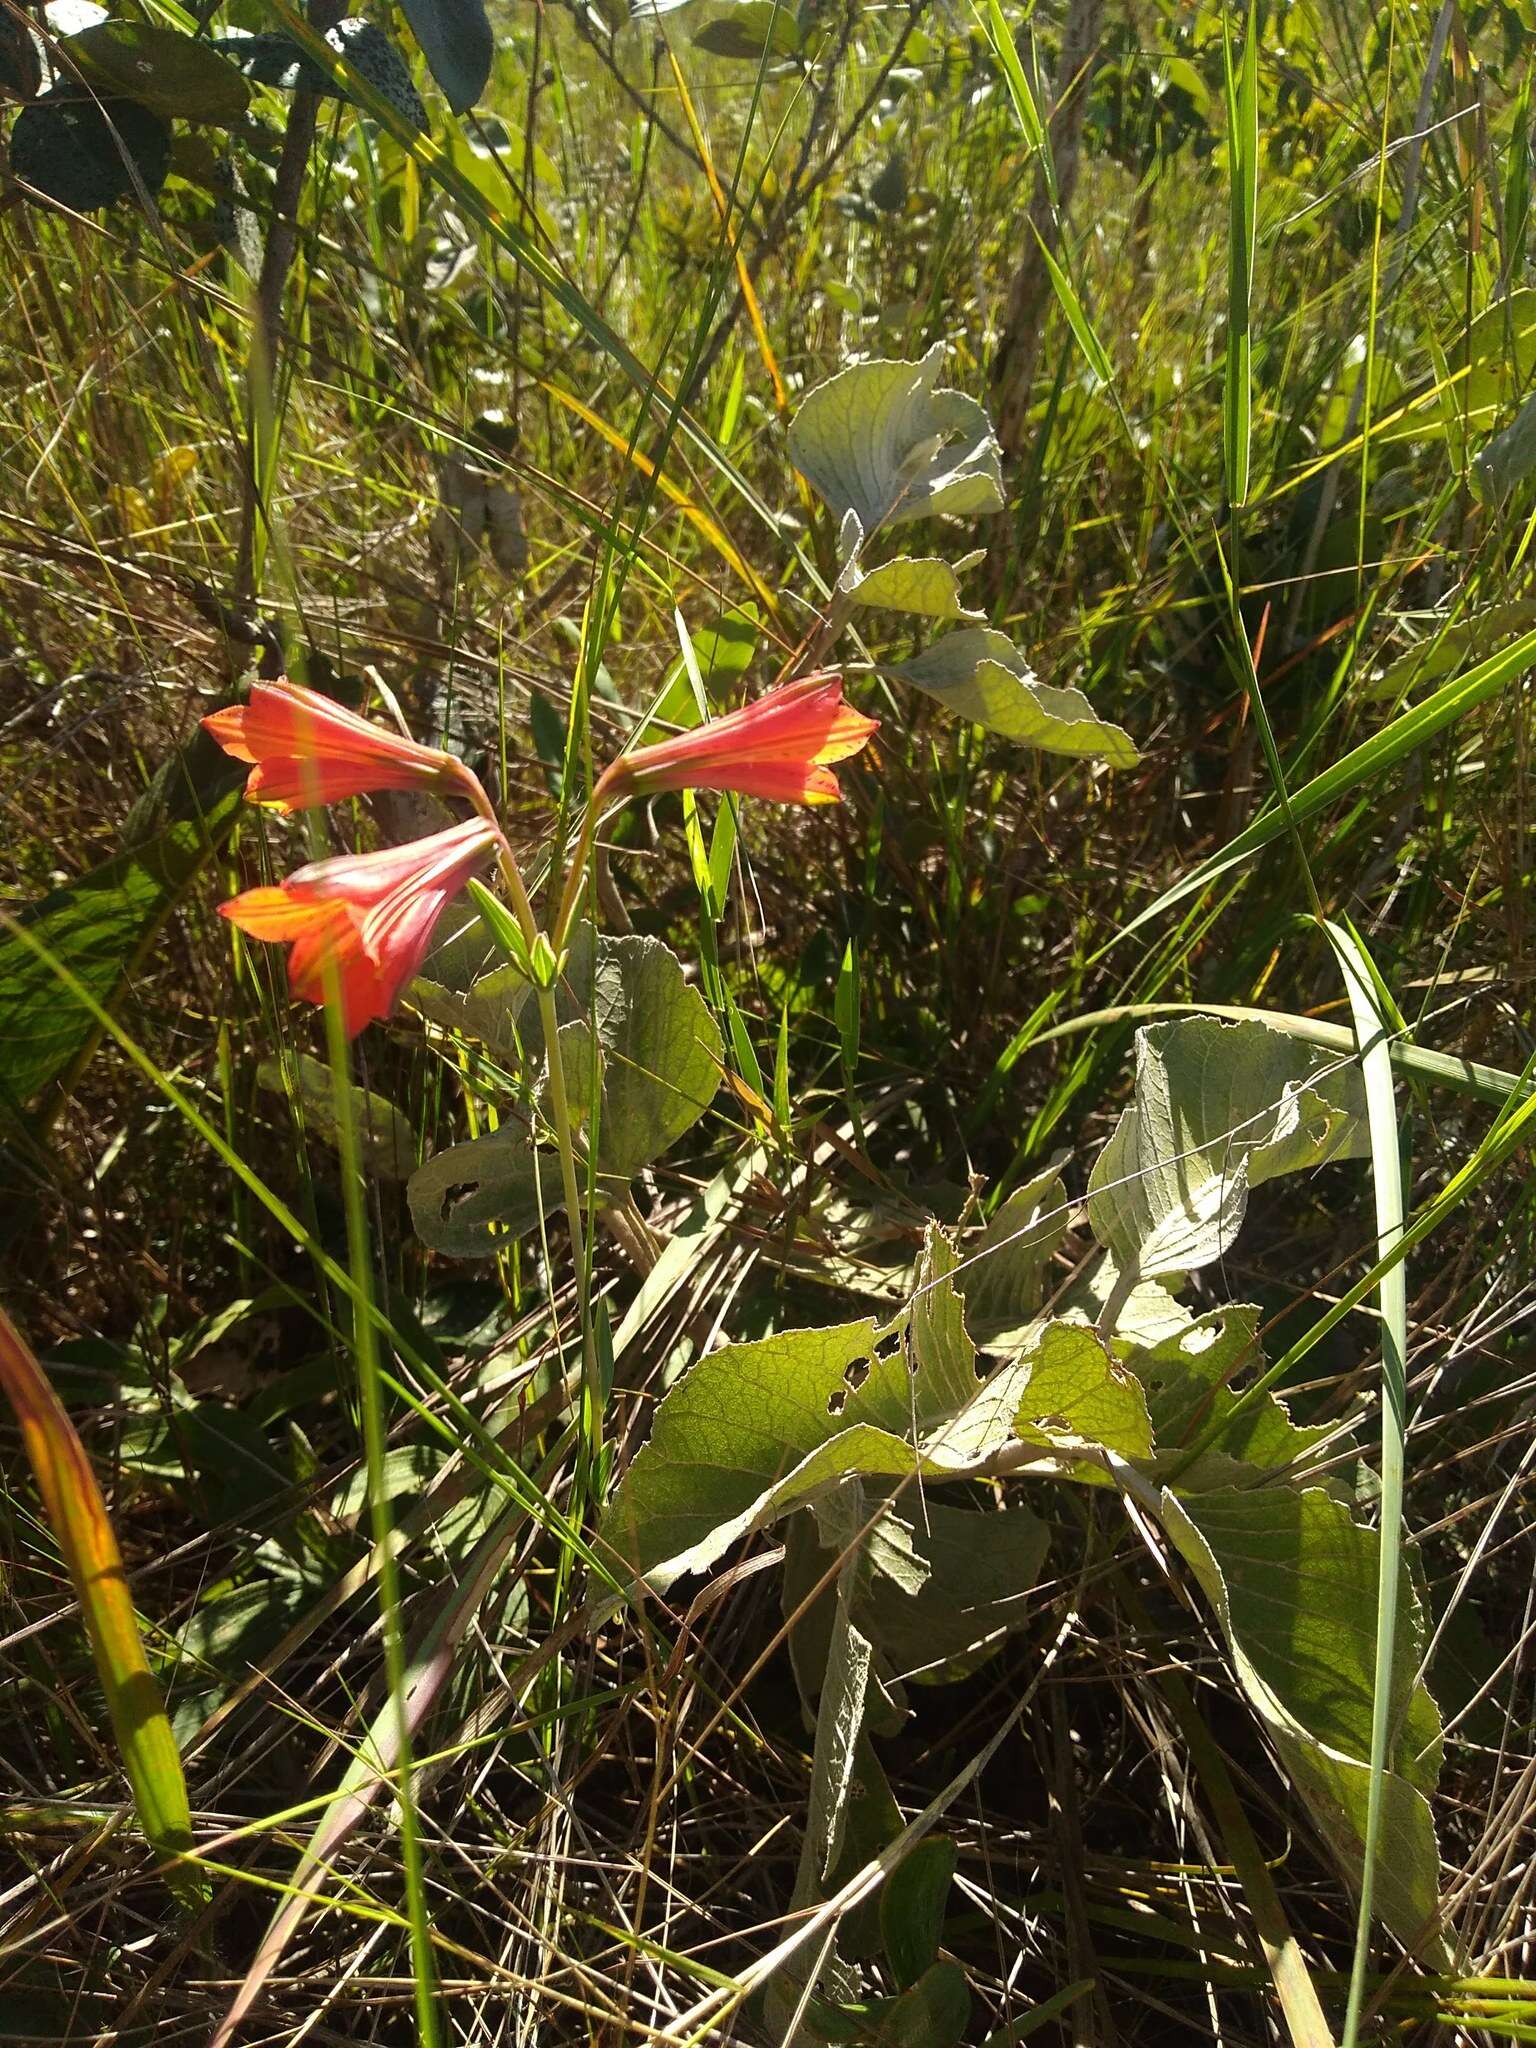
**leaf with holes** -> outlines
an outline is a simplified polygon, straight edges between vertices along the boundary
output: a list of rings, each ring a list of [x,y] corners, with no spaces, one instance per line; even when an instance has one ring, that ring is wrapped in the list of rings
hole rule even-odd
[[[1292,1422],[1283,1404],[1270,1393],[1241,1406],[1233,1382],[1261,1371],[1265,1360],[1258,1333],[1259,1309],[1241,1304],[1213,1310],[1190,1321],[1183,1329],[1153,1344],[1117,1343],[1114,1349],[1144,1385],[1158,1454],[1149,1469],[1159,1476],[1182,1465],[1187,1446],[1214,1421],[1221,1426],[1208,1449],[1176,1480],[1181,1492],[1258,1483],[1281,1476],[1296,1480],[1307,1454],[1330,1434],[1326,1427],[1303,1428]]]
[[[1278,1175],[1361,1154],[1366,1142],[1358,1068],[1259,1022],[1196,1018],[1144,1028],[1137,1033],[1135,1101],[1122,1115],[1089,1176],[1088,1213],[1095,1234],[1124,1272],[1147,1278],[1187,1272],[1219,1259],[1235,1240],[1251,1189]]]
[[[921,1443],[925,1470],[953,1474],[991,1471],[1001,1460],[1019,1463],[1019,1448],[1033,1446],[1069,1461],[1074,1475],[1093,1483],[1105,1477],[1102,1452],[1137,1461],[1151,1455],[1152,1433],[1144,1395],[1136,1377],[1112,1356],[1096,1333],[1077,1321],[1057,1320],[1037,1326],[1022,1357],[994,1374],[962,1411]]]
[[[999,510],[1003,504],[999,449],[984,407],[964,393],[935,387],[945,354],[939,343],[920,361],[874,360],[845,368],[805,397],[787,433],[790,459],[842,522],[849,512],[856,514],[864,537],[882,528],[937,513],[971,515]]]
[[[880,662],[880,672],[897,677],[938,701],[951,713],[1020,743],[1065,756],[1098,759],[1115,768],[1133,767],[1140,757],[1134,742],[1123,729],[1098,717],[1086,696],[1074,687],[1057,687],[1039,682],[1007,635],[978,625],[943,635],[907,662]]]
[[[1369,1775],[1379,1536],[1354,1520],[1347,1506],[1317,1488],[1265,1487],[1220,1490],[1181,1499],[1163,1490],[1161,1518],[1219,1616],[1239,1683],[1316,1822],[1319,1839],[1355,1884],[1361,1869]],[[1436,1912],[1440,1862],[1428,1799],[1438,1776],[1441,1747],[1439,1712],[1417,1673],[1424,1651],[1423,1618],[1405,1561],[1403,1565],[1393,1685],[1395,1734],[1387,1781],[1382,1853],[1376,1875],[1376,1903],[1382,1919],[1403,1943],[1413,1947]]]

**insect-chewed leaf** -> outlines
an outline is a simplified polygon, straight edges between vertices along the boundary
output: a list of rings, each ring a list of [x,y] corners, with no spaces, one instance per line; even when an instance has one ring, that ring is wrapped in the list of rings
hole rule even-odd
[[[1310,1450],[1330,1433],[1326,1427],[1303,1428],[1292,1422],[1283,1404],[1270,1393],[1238,1406],[1242,1380],[1256,1376],[1265,1361],[1258,1333],[1260,1310],[1250,1305],[1235,1305],[1212,1310],[1190,1321],[1184,1328],[1153,1343],[1117,1343],[1114,1348],[1144,1386],[1158,1452],[1152,1470],[1159,1474],[1179,1467],[1195,1438],[1216,1423],[1218,1430],[1208,1448],[1176,1481],[1181,1492],[1256,1483],[1278,1477],[1297,1478],[1297,1468]]]
[[[976,514],[998,510],[1003,503],[999,449],[984,407],[961,391],[935,388],[945,351],[938,343],[921,361],[873,360],[846,368],[808,394],[790,424],[788,441],[791,460],[841,520],[852,510],[867,538],[880,528],[937,513]]]
[[[383,31],[367,19],[349,17],[334,25],[325,38],[359,75],[420,133],[426,133],[429,127],[425,106],[415,88],[406,59]]]
[[[1318,1825],[1320,1839],[1358,1883],[1364,1843],[1372,1715],[1379,1535],[1355,1522],[1347,1506],[1320,1490],[1267,1486],[1213,1491],[1178,1500],[1163,1492],[1163,1522],[1218,1613],[1239,1682]],[[1375,1897],[1380,1916],[1404,1944],[1412,1945],[1433,1918],[1438,1898],[1439,1862],[1433,1820],[1426,1797],[1438,1775],[1441,1747],[1439,1713],[1417,1673],[1424,1647],[1422,1613],[1404,1565],[1394,1666],[1394,1744],[1384,1785],[1385,1815]]]
[[[908,1310],[883,1327],[868,1319],[826,1328],[793,1330],[722,1350],[698,1362],[660,1404],[650,1441],[634,1459],[608,1512],[603,1534],[629,1570],[662,1588],[683,1573],[706,1569],[738,1538],[852,1479],[966,1478],[1017,1458],[1021,1442],[1055,1453],[1089,1480],[1102,1476],[1104,1449],[1134,1459],[1150,1452],[1150,1428],[1140,1384],[1081,1323],[1048,1324],[1025,1359],[980,1383],[954,1280],[956,1253],[941,1231],[931,1229]]]
[[[1123,1270],[1146,1278],[1189,1271],[1218,1259],[1234,1241],[1245,1213],[1249,1189],[1277,1175],[1360,1154],[1366,1143],[1358,1069],[1260,1022],[1193,1018],[1138,1031],[1135,1099],[1116,1125],[1089,1178],[1089,1223]]]
[[[1134,742],[1122,728],[1098,718],[1086,696],[1074,687],[1057,687],[1039,682],[1006,634],[983,627],[969,627],[942,636],[909,661],[881,663],[883,672],[894,675],[936,699],[954,714],[1046,752],[1101,759],[1116,769],[1134,766],[1140,756]]]

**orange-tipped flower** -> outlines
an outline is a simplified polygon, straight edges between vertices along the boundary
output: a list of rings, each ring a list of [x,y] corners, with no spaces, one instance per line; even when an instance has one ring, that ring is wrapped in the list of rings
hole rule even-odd
[[[355,1037],[370,1020],[387,1017],[402,990],[419,971],[440,914],[497,842],[495,827],[478,818],[401,847],[363,855],[337,857],[301,868],[279,886],[254,888],[219,906],[223,915],[249,936],[292,945],[287,969],[293,995],[319,1004],[326,1000],[329,984],[337,990],[346,1036]]]
[[[248,703],[205,717],[201,724],[230,755],[253,766],[244,791],[247,798],[283,811],[329,803],[375,790],[447,786],[462,779],[464,771],[452,757],[369,722],[325,696],[296,683],[254,683]]]
[[[686,788],[715,788],[786,802],[813,804],[838,800],[839,782],[829,765],[859,752],[879,725],[844,704],[840,676],[820,673],[772,689],[746,707],[663,742],[622,755],[607,770],[602,781],[610,793],[645,793]]]

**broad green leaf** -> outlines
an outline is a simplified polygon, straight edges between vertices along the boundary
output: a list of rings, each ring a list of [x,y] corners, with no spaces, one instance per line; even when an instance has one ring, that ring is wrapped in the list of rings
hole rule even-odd
[[[553,1214],[563,1206],[560,1164],[552,1144],[535,1148],[530,1124],[508,1111],[497,1130],[434,1155],[412,1174],[407,1190],[413,1228],[424,1245],[452,1257],[485,1257],[534,1227],[542,1213]]]
[[[1319,1836],[1358,1885],[1368,1800],[1379,1536],[1355,1522],[1346,1506],[1321,1490],[1270,1486],[1216,1491],[1178,1499],[1165,1489],[1161,1509],[1165,1525],[1221,1619],[1239,1682],[1318,1825]],[[1382,1919],[1401,1940],[1412,1945],[1436,1910],[1439,1854],[1428,1799],[1438,1775],[1441,1744],[1438,1710],[1416,1673],[1425,1647],[1421,1612],[1405,1564],[1400,1588],[1400,1622],[1394,1662],[1394,1742],[1388,1778],[1376,1902]]]
[[[1123,1113],[1089,1176],[1089,1223],[1124,1272],[1147,1278],[1186,1272],[1215,1261],[1233,1244],[1245,1213],[1249,1189],[1277,1175],[1360,1154],[1365,1142],[1358,1070],[1349,1062],[1334,1060],[1263,1024],[1194,1018],[1138,1031],[1135,1102]]]
[[[441,87],[452,111],[461,116],[478,101],[489,78],[495,45],[483,0],[401,0],[402,10],[433,75]]]
[[[894,1998],[873,2000],[860,2010],[861,2028],[857,2038],[863,2048],[955,2048],[967,2038],[972,2009],[971,1993],[963,1968],[951,1959],[935,1961],[919,1980]]]
[[[72,1580],[144,1835],[161,1856],[174,1860],[192,1846],[190,1811],[179,1755],[158,1688],[146,1658],[113,1529],[89,1459],[74,1426],[32,1351],[0,1310],[0,1384],[15,1413],[47,1517]],[[205,1888],[193,1871],[177,1871],[173,1860],[167,1880],[189,1904],[197,1902]]]
[[[936,1475],[984,1472],[1001,1462],[1016,1462],[1019,1445],[1035,1446],[1071,1459],[1082,1478],[1100,1477],[1103,1462],[1095,1455],[1106,1449],[1125,1459],[1143,1459],[1151,1453],[1151,1427],[1143,1391],[1133,1374],[1113,1358],[1097,1334],[1078,1321],[1059,1319],[1037,1325],[1022,1356],[990,1377],[963,1409],[922,1442],[923,1469]]]
[[[957,1863],[956,1843],[947,1837],[930,1836],[914,1846],[887,1879],[881,1893],[881,1915],[887,1959],[897,1983],[905,1990],[913,1986],[938,1959],[948,1897]]]
[[[1446,432],[1446,411],[1453,413],[1465,428],[1491,430],[1504,406],[1525,395],[1536,372],[1536,288],[1526,287],[1509,292],[1485,308],[1443,351],[1454,381],[1446,392],[1438,382],[1372,428],[1372,440],[1379,444],[1404,439],[1429,439]]]
[[[205,41],[172,29],[120,19],[104,21],[65,39],[60,47],[103,97],[123,96],[163,117],[223,126],[239,123],[249,105],[252,89],[239,70]]]
[[[1021,1342],[1041,1311],[1045,1274],[1067,1231],[1070,1205],[1057,1169],[1049,1166],[1012,1194],[996,1211],[983,1230],[962,1240],[962,1261],[955,1278],[964,1299],[966,1328],[977,1345],[1004,1351]]]
[[[1395,702],[1421,688],[1438,684],[1472,653],[1491,649],[1529,631],[1536,619],[1536,600],[1526,599],[1492,605],[1443,625],[1390,663],[1370,684],[1370,696]]]
[[[1151,1453],[1151,1426],[1144,1395],[1134,1376],[1113,1359],[1096,1333],[1068,1321],[1046,1324],[1027,1359],[1028,1376],[1015,1410],[1014,1429],[1020,1441],[1058,1448],[1075,1444],[1087,1450],[1106,1448],[1127,1459],[1145,1458]]]
[[[1241,1304],[1208,1311],[1177,1332],[1153,1344],[1116,1344],[1116,1352],[1137,1376],[1145,1390],[1157,1453],[1152,1470],[1160,1475],[1181,1465],[1184,1447],[1234,1408],[1242,1380],[1255,1376],[1265,1363],[1258,1335],[1259,1309]],[[1304,1428],[1293,1423],[1280,1400],[1270,1394],[1243,1406],[1190,1468],[1177,1471],[1177,1482],[1183,1492],[1257,1483],[1274,1476],[1295,1477],[1295,1468],[1328,1432],[1326,1427]]]
[[[879,1519],[865,1542],[868,1571],[855,1601],[854,1618],[882,1653],[895,1680],[943,1684],[969,1675],[997,1652],[1008,1632],[1027,1625],[1033,1614],[1031,1600],[1049,1545],[1049,1526],[1024,1506],[986,1512],[948,1506],[931,1498],[920,1505],[909,1499]]]
[[[791,460],[840,519],[853,511],[866,538],[881,528],[938,513],[974,515],[1003,507],[999,449],[983,406],[960,391],[935,388],[945,354],[940,342],[919,362],[874,360],[847,367],[807,395],[791,423],[787,439]]]
[[[405,1180],[415,1168],[417,1152],[414,1130],[409,1120],[381,1095],[355,1085],[351,1088],[352,1126],[362,1167],[370,1174],[388,1180]],[[258,1086],[289,1097],[301,1106],[306,1129],[333,1145],[337,1137],[335,1077],[329,1064],[305,1054],[259,1062],[256,1073]]]
[[[230,762],[201,734],[164,769],[127,822],[127,848],[111,860],[14,913],[24,935],[8,930],[0,938],[0,1114],[23,1107],[82,1063],[96,1042],[100,1031],[89,1010],[72,1000],[35,945],[52,954],[104,1008],[110,1009],[145,948],[233,822],[246,769]]]
[[[980,621],[986,614],[966,607],[961,598],[959,581],[953,566],[940,558],[896,557],[864,573],[845,571],[839,587],[859,604],[927,616],[943,621]]]
[[[909,1309],[883,1327],[868,1318],[827,1328],[797,1329],[719,1351],[696,1363],[657,1409],[650,1440],[631,1463],[605,1519],[602,1534],[628,1568],[662,1590],[681,1574],[704,1570],[741,1537],[797,1507],[828,1496],[849,1478],[878,1481],[968,1477],[1019,1464],[1023,1445],[1055,1453],[1090,1481],[1100,1475],[1104,1448],[1128,1459],[1149,1455],[1152,1436],[1140,1384],[1080,1322],[1044,1325],[1027,1356],[980,1383],[953,1276],[957,1261],[953,1248],[937,1229],[930,1231]]]
[[[1068,756],[1101,759],[1115,768],[1132,767],[1139,758],[1136,746],[1124,729],[1098,718],[1085,694],[1073,687],[1058,687],[1038,682],[1008,636],[986,627],[969,627],[944,635],[907,662],[880,662],[881,672],[898,677],[938,701],[954,714],[1024,744]]]
[[[794,7],[771,0],[737,0],[729,12],[702,26],[692,37],[693,46],[717,57],[759,63],[765,55],[781,59],[795,58],[802,46]]]
[[[22,108],[9,130],[9,167],[15,178],[58,204],[79,212],[91,212],[144,191],[154,195],[163,185],[171,161],[171,129],[166,119],[131,100],[118,98],[105,102],[71,80],[62,80]]]
[[[567,1085],[578,1119],[589,1134],[596,1112],[599,1200],[616,1200],[631,1176],[660,1156],[704,1114],[718,1087],[722,1049],[719,1032],[700,994],[686,983],[680,962],[661,941],[642,937],[598,937],[585,925],[575,937],[557,995]],[[563,1202],[556,1156],[526,1115],[507,1112],[497,1132],[438,1153],[413,1175],[409,1191],[413,1221],[424,1244],[455,1256],[486,1255],[505,1237],[519,1234]],[[542,1027],[526,981],[510,966],[481,979],[462,998],[417,984],[412,996],[439,1022],[457,1021],[511,1064],[521,1055],[525,1077],[542,1100],[547,1069]]]
[[[868,1318],[830,1327],[794,1329],[716,1352],[697,1362],[657,1408],[650,1440],[630,1465],[604,1521],[603,1534],[629,1568],[659,1585],[713,1563],[737,1538],[853,1475],[901,1479],[919,1468],[911,1435],[944,1424],[977,1390],[973,1348],[964,1334],[960,1302],[948,1277],[954,1254],[932,1234],[911,1308],[885,1327]]]
[[[1060,1301],[1063,1314],[1081,1317],[1115,1340],[1117,1347],[1127,1344],[1152,1346],[1185,1330],[1195,1318],[1167,1287],[1157,1280],[1139,1281],[1126,1292],[1113,1257],[1107,1252],[1073,1280]],[[1106,1329],[1105,1318],[1113,1307],[1113,1324]]]

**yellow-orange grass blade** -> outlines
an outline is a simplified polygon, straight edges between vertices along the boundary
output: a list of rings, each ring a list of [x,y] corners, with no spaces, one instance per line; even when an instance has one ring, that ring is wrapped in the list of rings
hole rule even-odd
[[[549,379],[538,380],[542,389],[593,429],[647,478],[653,478],[663,494],[671,501],[736,574],[742,578],[772,614],[778,611],[777,599],[710,516],[618,430],[577,397]]]
[[[729,205],[714,166],[708,143],[676,56],[668,47],[668,57],[696,149],[727,241],[730,247],[743,300],[773,392],[775,407],[782,422],[789,411],[788,395],[769,337],[748,267],[731,226]]]
[[[76,1429],[32,1351],[0,1309],[0,1385],[15,1410],[46,1514],[75,1585],[118,1744],[145,1837],[167,1858],[177,1858],[192,1846],[189,1803],[178,1750],[139,1634],[120,1554],[101,1492]],[[199,1883],[185,1870],[168,1878],[175,1890],[190,1898],[199,1894]]]

